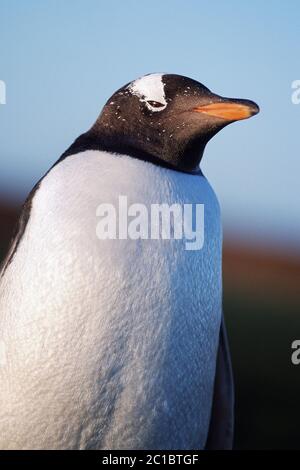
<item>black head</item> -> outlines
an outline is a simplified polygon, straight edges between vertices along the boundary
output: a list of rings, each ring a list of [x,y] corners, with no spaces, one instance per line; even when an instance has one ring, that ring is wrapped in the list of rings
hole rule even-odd
[[[129,155],[175,169],[187,172],[196,172],[207,142],[220,130],[227,125],[237,120],[245,119],[258,113],[259,109],[254,102],[246,100],[223,98],[213,93],[203,85],[196,81],[183,76],[167,74],[150,74],[131,82],[120,89],[108,100],[95,124],[87,133],[80,137],[81,148],[99,148]]]

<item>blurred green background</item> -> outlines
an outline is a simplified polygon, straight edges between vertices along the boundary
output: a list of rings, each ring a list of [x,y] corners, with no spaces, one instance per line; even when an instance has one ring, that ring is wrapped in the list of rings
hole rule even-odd
[[[239,449],[300,449],[299,434],[300,410],[300,366],[293,365],[291,361],[291,342],[300,338],[300,304],[299,299],[300,263],[296,260],[287,259],[277,253],[256,252],[252,249],[248,250],[244,247],[245,252],[236,254],[233,249],[225,250],[224,263],[224,306],[233,364],[236,396],[236,420],[235,447]],[[243,270],[235,259],[243,257],[245,274],[241,281],[240,275]]]

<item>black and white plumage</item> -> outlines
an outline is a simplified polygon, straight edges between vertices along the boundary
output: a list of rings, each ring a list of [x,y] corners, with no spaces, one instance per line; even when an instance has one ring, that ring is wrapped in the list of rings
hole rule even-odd
[[[2,350],[0,373],[0,448],[37,449],[193,449],[230,447],[232,438],[232,400],[231,369],[222,316],[221,248],[222,240],[219,206],[215,194],[198,167],[206,144],[213,135],[230,122],[256,114],[258,107],[251,101],[221,98],[194,80],[175,75],[151,74],[128,84],[113,95],[90,130],[78,138],[37,185],[25,204],[16,235],[2,268],[0,287],[0,338]],[[118,195],[126,195],[130,203],[140,202],[147,206],[158,203],[205,204],[205,242],[201,251],[185,251],[183,240],[99,240],[96,236],[96,212],[100,202],[117,204]]]

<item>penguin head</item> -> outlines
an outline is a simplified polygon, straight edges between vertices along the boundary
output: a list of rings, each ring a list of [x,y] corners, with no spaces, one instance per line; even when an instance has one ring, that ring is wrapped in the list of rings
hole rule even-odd
[[[206,87],[200,83],[187,77],[171,74],[149,74],[131,82],[115,92],[105,105],[102,112],[90,132],[108,150],[123,153],[182,171],[191,173],[199,171],[199,164],[208,141],[221,129],[233,122],[251,117],[259,112],[258,106],[250,100],[225,98],[212,92]]]

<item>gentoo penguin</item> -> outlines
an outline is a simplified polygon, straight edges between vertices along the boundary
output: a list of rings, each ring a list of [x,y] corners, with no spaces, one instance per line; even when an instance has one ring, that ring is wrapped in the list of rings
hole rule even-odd
[[[125,85],[108,100],[95,124],[75,141],[34,188],[24,205],[15,236],[1,270],[0,297],[0,403],[0,449],[190,449],[230,448],[232,439],[232,386],[230,361],[222,317],[221,236],[220,212],[217,198],[199,166],[206,143],[221,129],[234,121],[250,117],[258,112],[258,106],[252,101],[220,97],[198,82],[182,76],[167,74],[150,74]],[[184,238],[98,237],[99,205],[104,204],[117,208],[120,197],[126,196],[128,205],[138,204],[150,210],[153,205],[204,205],[204,240],[201,249],[188,250]],[[115,210],[117,222],[125,215]]]

